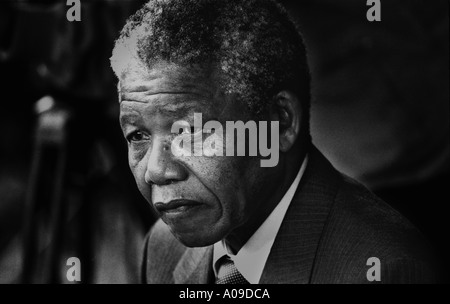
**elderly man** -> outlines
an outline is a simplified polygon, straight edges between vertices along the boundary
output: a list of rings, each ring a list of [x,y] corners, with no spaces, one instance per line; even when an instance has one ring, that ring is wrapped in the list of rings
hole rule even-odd
[[[161,217],[149,234],[144,255],[143,278],[146,283],[362,283],[374,282],[391,283],[433,282],[435,278],[431,254],[420,233],[400,215],[358,183],[338,173],[312,144],[309,132],[309,75],[304,44],[296,27],[282,7],[273,0],[151,0],[128,21],[116,43],[111,60],[112,67],[119,80],[120,120],[122,129],[129,146],[129,163],[140,191]],[[216,136],[212,154],[196,148],[214,135],[221,135],[219,126],[230,122],[268,123],[270,131],[266,132],[260,128],[257,136]],[[255,145],[255,137],[276,149],[276,163],[262,165],[269,155],[260,151],[249,153]],[[195,120],[200,113],[203,121],[215,122],[214,132]],[[222,153],[221,149],[229,151],[231,145],[236,153]],[[179,137],[193,139],[180,144]],[[176,153],[180,146],[185,153]],[[236,152],[243,148],[246,154]]]

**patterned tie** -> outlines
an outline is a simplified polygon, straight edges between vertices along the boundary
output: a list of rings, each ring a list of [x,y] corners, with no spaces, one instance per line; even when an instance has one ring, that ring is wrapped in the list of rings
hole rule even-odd
[[[219,265],[218,276],[216,282],[216,284],[249,284],[249,283],[238,270],[234,264],[234,262],[228,257],[230,256],[223,256],[218,262],[220,266]]]

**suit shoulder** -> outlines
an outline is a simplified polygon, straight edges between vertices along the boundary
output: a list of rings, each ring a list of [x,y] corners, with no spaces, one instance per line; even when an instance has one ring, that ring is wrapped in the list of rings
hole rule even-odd
[[[378,258],[381,263],[385,281],[390,283],[423,282],[433,282],[435,273],[434,257],[431,247],[422,234],[402,215],[372,193],[365,187],[359,183],[347,177],[343,176],[323,234],[318,254],[317,267],[335,274],[327,276],[337,282],[348,282],[354,280],[367,282],[366,273],[369,268],[366,262],[373,257]]]
[[[380,247],[387,246],[393,251],[398,251],[399,254],[406,250],[408,255],[425,253],[418,250],[413,250],[416,245],[418,249],[429,246],[421,232],[408,220],[396,210],[383,201],[361,184],[348,177],[343,176],[342,183],[335,200],[335,204],[330,215],[333,221],[334,229],[345,228],[353,235],[367,240],[367,242]]]
[[[169,228],[162,220],[158,220],[150,231],[147,237],[146,247],[144,253],[144,281],[149,284],[160,283],[172,283],[172,273],[181,257],[187,248],[183,245],[174,237]]]

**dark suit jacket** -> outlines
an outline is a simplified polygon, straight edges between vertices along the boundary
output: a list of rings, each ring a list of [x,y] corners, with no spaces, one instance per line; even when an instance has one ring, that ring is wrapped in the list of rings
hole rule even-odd
[[[381,283],[431,283],[437,280],[433,257],[430,251],[430,246],[419,232],[403,217],[360,184],[336,171],[315,147],[310,153],[308,165],[278,233],[265,266],[260,283],[368,283],[367,274],[372,265],[367,266],[368,258],[377,257],[381,263]],[[163,222],[159,220],[150,232],[145,245],[143,267],[143,279],[145,283],[213,283],[212,262],[213,246],[201,248],[186,248],[171,233]]]

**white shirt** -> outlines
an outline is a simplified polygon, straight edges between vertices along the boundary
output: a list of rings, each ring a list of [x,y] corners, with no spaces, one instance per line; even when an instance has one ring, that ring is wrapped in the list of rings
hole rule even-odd
[[[250,284],[258,284],[260,280],[263,270],[274,242],[289,206],[297,189],[306,167],[308,160],[308,156],[306,156],[295,179],[286,193],[279,203],[264,222],[247,242],[239,251],[236,255],[231,254],[227,249],[223,240],[214,244],[213,259],[213,267],[216,278],[218,270],[215,263],[224,255],[228,255],[234,263],[237,269]]]

